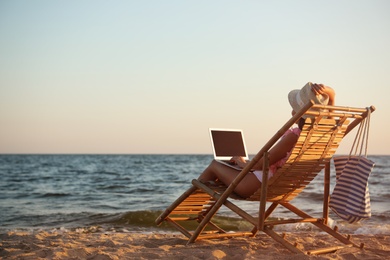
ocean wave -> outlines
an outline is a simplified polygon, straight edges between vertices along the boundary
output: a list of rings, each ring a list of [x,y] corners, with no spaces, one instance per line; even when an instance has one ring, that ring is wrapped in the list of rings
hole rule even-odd
[[[43,193],[45,194],[41,194],[38,196],[42,198],[57,197],[64,197],[71,196],[71,194],[67,193]]]
[[[136,211],[113,214],[93,214],[85,213],[64,215],[60,216],[61,221],[54,221],[47,223],[42,223],[38,226],[26,228],[29,230],[46,230],[58,229],[79,230],[84,230],[84,232],[110,231],[147,232],[157,231],[162,232],[179,232],[165,221],[159,227],[155,223],[156,218],[161,214],[161,211],[152,211],[146,210],[144,211]],[[332,228],[337,226],[340,232],[344,234],[390,234],[390,224],[387,223],[388,216],[382,216],[383,223],[379,223],[378,220],[374,222],[368,220],[355,224],[350,224],[344,221],[335,219],[329,219],[329,224]],[[250,230],[253,226],[241,218],[217,215],[213,218],[213,222],[226,230],[237,231]],[[275,226],[274,230],[277,232],[319,232],[320,230],[310,223],[295,223],[281,226]],[[191,230],[196,229],[196,223],[186,223],[182,225]],[[1,227],[0,231],[22,229],[24,227]],[[42,220],[49,218],[40,216]]]

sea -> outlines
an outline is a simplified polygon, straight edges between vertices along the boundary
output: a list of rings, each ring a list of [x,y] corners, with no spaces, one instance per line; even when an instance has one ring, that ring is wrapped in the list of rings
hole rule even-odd
[[[157,226],[154,221],[161,213],[168,206],[189,187],[192,179],[197,178],[212,160],[212,155],[168,155],[164,154],[93,155],[81,154],[69,155],[25,155],[4,155],[0,156],[0,232],[5,232],[21,230],[34,232],[39,231],[71,230],[125,232],[176,232],[169,224]],[[330,225],[337,225],[340,231],[352,234],[390,234],[390,156],[369,156],[369,159],[375,162],[375,166],[369,177],[369,187],[372,217],[356,224],[350,224],[339,218],[334,212],[330,211]],[[292,203],[312,216],[322,216],[323,173],[320,173],[312,182]],[[245,225],[241,219],[223,206],[216,216],[238,229]],[[257,202],[238,201],[237,204],[255,216],[259,206]],[[292,224],[280,229],[304,231],[310,230],[312,225],[306,224]],[[291,217],[290,213],[280,207],[273,216],[277,218]],[[331,178],[331,193],[335,184],[335,171],[332,163]]]

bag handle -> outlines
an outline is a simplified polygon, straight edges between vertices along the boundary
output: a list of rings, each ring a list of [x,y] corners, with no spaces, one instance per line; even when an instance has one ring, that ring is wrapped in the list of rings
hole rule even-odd
[[[349,156],[350,158],[355,147],[354,155],[357,155],[358,148],[360,147],[359,154],[360,157],[362,154],[363,148],[364,146],[365,150],[364,156],[367,157],[368,143],[369,129],[371,113],[371,109],[367,106],[367,116],[365,119],[364,118],[360,124],[356,135],[350,152]]]

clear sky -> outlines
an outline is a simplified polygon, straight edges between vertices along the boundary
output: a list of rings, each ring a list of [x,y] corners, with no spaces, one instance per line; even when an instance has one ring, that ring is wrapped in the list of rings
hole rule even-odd
[[[390,154],[390,139],[387,133],[390,129],[390,50],[390,0],[337,0],[315,1],[310,0],[250,1],[211,0],[183,1],[98,1],[1,0],[0,5],[0,153],[211,153],[208,127],[243,128],[249,152],[254,153],[289,119],[291,111],[287,98],[289,90],[300,88],[309,81],[327,84],[336,90],[337,105],[364,107],[375,104],[377,110],[372,117],[368,154]],[[339,153],[349,153],[352,135],[340,147]]]

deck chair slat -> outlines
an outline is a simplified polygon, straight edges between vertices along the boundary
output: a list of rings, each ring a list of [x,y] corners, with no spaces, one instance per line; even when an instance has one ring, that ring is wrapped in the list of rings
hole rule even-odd
[[[186,209],[203,209],[203,208],[211,206],[212,205],[207,204],[205,205],[194,204],[190,205],[192,204],[188,204],[184,206],[179,206],[175,209],[183,210],[182,209],[188,210]]]
[[[196,203],[203,205],[205,203],[212,203],[215,201],[213,200],[189,200],[191,201],[185,200],[187,201],[182,201],[184,202],[180,204],[182,205],[186,205],[186,204],[191,205],[198,204]]]
[[[188,215],[192,214],[193,215],[197,215],[201,213],[208,212],[205,210],[199,210],[193,209],[195,210],[175,210],[171,212],[171,215],[180,215],[184,214]]]

